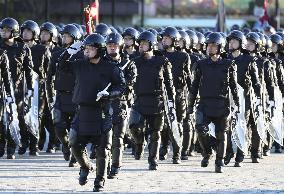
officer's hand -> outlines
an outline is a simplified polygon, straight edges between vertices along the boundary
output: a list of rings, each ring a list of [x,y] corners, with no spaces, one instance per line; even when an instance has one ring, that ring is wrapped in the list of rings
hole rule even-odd
[[[268,102],[269,108],[275,107],[275,102],[274,101],[270,101]]]
[[[73,43],[67,50],[68,54],[73,55],[79,52],[81,49],[83,43],[80,41]]]
[[[174,106],[174,102],[171,100],[169,100],[168,103],[169,108],[173,108]]]
[[[188,107],[188,114],[193,114],[193,107]]]
[[[32,97],[33,93],[33,91],[32,90],[28,90],[27,95],[26,93],[26,98],[28,98]]]
[[[9,104],[13,103],[13,98],[11,96],[7,96],[6,101],[8,104],[9,106]]]
[[[101,99],[105,99],[109,97],[109,92],[108,92],[104,90],[102,91],[101,91],[97,94],[97,98],[96,101],[100,100]]]
[[[235,106],[232,112],[233,115],[238,115],[236,114],[240,113],[239,106]]]
[[[262,99],[258,98],[257,97],[256,104],[255,103],[256,107],[260,105],[261,104],[261,100]]]

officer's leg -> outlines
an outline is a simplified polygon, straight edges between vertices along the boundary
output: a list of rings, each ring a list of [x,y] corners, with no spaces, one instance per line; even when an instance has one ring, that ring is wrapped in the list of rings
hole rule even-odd
[[[68,129],[67,131],[69,124],[68,126],[69,121],[69,117],[67,113],[61,112],[61,114],[59,114],[55,115],[59,118],[54,118],[54,126],[57,138],[59,139],[62,144],[62,149],[63,155],[65,160],[68,161],[70,160],[70,154],[71,154],[69,146],[68,135]],[[58,111],[60,111],[59,109]]]
[[[130,131],[132,135],[133,139],[135,143],[135,158],[136,160],[140,160],[144,149],[145,131],[145,120],[142,116],[139,121],[137,119],[137,122],[130,125]]]
[[[15,159],[15,155],[16,145],[14,141],[11,136],[9,129],[7,132],[7,159]]]
[[[170,137],[172,143],[173,151],[173,163],[176,164],[180,164],[181,162],[180,158],[182,146],[181,147],[182,141],[182,136],[184,119],[186,118],[186,104],[185,100],[183,96],[179,97],[181,98],[177,98],[176,108],[177,120],[179,126],[179,130],[180,138],[176,139],[171,130]]]
[[[175,139],[175,138],[172,131],[170,131],[170,139],[172,143],[173,151],[173,155],[172,160],[173,158],[173,164],[180,164],[181,162],[180,158],[181,152],[181,148],[180,144],[182,143],[182,136],[180,136],[180,139]],[[179,122],[178,124],[179,128],[179,132],[180,131],[184,130],[182,128],[182,123]],[[179,134],[181,134],[180,132]],[[181,142],[178,142],[179,141]]]
[[[22,145],[18,150],[18,154],[21,155],[25,154],[26,150],[29,146],[29,140],[30,134],[28,130],[24,119],[24,115],[23,104],[18,101],[18,103],[16,100],[17,104],[18,116],[20,130],[21,140]]]
[[[149,145],[148,143],[149,155],[148,160],[149,166],[149,170],[157,170],[157,158],[159,149],[160,139],[160,132],[162,128],[164,121],[163,122],[164,115],[162,114],[157,114],[159,115],[155,115],[147,116],[147,122],[149,125],[149,130],[148,128],[149,136]]]
[[[46,140],[46,136],[45,123],[46,118],[44,110],[45,110],[45,103],[46,103],[45,99],[44,95],[45,97],[44,91],[41,89],[39,97],[39,128],[39,135],[38,146],[39,150],[43,150],[44,145]]]
[[[164,123],[163,128],[161,132],[161,144],[159,152],[159,159],[162,160],[166,160],[169,149],[170,141],[169,132],[170,128],[169,130],[169,124],[167,123],[169,121],[167,121],[165,122]]]
[[[74,156],[78,162],[80,166],[80,171],[79,175],[80,175],[79,179],[79,183],[80,185],[84,185],[87,183],[88,179],[88,175],[90,171],[93,171],[93,167],[91,161],[90,161],[87,153],[86,146],[90,139],[90,137],[88,136],[83,136],[77,135],[76,140],[77,141],[72,142],[71,145],[72,152]]]
[[[5,126],[3,122],[3,120],[1,120],[0,123],[0,157],[3,157],[4,153],[5,154],[6,138],[7,138],[6,135],[6,131]]]
[[[231,134],[232,136],[232,132],[230,129],[227,133],[227,142],[226,155],[224,159],[224,163],[225,165],[229,164],[230,160],[234,157],[234,153],[232,143]]]
[[[38,138],[36,137],[31,133],[29,133],[30,141],[30,145],[29,150],[30,150],[29,154],[32,156],[37,156],[39,155],[38,150]]]
[[[121,166],[122,160],[123,150],[124,148],[123,139],[125,135],[127,123],[127,103],[126,101],[116,100],[118,101],[113,101],[112,105],[113,111],[112,120],[113,118],[113,126],[112,147],[112,152],[111,150],[112,158],[112,162],[111,169],[109,174],[109,178],[114,178],[118,173]]]
[[[216,140],[216,153],[215,168],[215,172],[220,173],[222,172],[222,166],[224,166],[223,161],[225,155],[227,138],[227,132],[230,128],[229,117],[219,117],[221,118],[216,118],[214,122],[215,126]]]
[[[111,168],[110,175],[109,177],[111,178],[115,177],[118,173],[122,163],[122,158],[124,146],[123,143],[123,138],[125,134],[126,126],[126,120],[123,121],[123,122],[116,124],[113,127],[113,131],[112,154],[112,164]]]
[[[240,167],[241,166],[240,163],[243,162],[244,158],[244,152],[242,151],[238,148],[237,147],[237,152],[235,160],[235,162],[234,166],[236,167]]]
[[[112,136],[112,131],[110,130],[111,131],[104,132],[100,135],[98,144],[96,147],[97,158],[96,161],[96,178],[94,182],[94,191],[100,191],[103,189],[105,180],[107,173],[108,164],[109,158],[109,153],[111,148]]]
[[[181,156],[181,160],[188,160],[189,150],[190,147],[192,142],[192,133],[193,135],[192,131],[194,131],[191,129],[190,116],[188,113],[185,119],[184,118],[183,127],[183,136],[182,145]]]
[[[252,113],[251,110],[246,113],[247,114],[246,117],[247,117],[251,132],[251,153],[252,163],[259,163],[260,153],[261,145],[261,141],[257,131],[257,128],[253,119]]]
[[[269,156],[270,155],[270,151],[272,147],[273,141],[273,139],[269,132],[267,132],[267,140],[268,144],[263,146],[263,155],[265,156]]]
[[[198,110],[197,109],[196,116],[196,128],[195,126],[198,135],[198,139],[200,146],[202,150],[202,154],[203,158],[201,162],[201,167],[207,167],[209,163],[209,160],[212,154],[212,150],[210,146],[210,141],[209,130],[208,125],[210,120],[207,117],[202,111]]]
[[[52,119],[52,117],[47,105],[46,103],[45,110],[46,121],[45,125],[49,133],[49,138],[48,147],[46,151],[48,153],[55,153],[55,145],[57,140],[54,126]]]

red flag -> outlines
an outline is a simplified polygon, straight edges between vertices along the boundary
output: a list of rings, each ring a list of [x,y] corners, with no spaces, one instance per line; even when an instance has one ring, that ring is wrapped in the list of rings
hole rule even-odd
[[[93,27],[94,29],[93,24],[93,22],[91,14],[91,10],[89,6],[85,8],[84,9],[85,22],[86,28],[86,33],[89,34],[93,33]]]

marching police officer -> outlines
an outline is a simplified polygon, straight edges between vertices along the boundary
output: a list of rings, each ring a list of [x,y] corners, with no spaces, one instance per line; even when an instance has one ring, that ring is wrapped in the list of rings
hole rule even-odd
[[[4,50],[0,49],[0,69],[1,83],[0,87],[1,91],[1,97],[0,95],[1,101],[0,107],[1,109],[1,115],[0,120],[1,118],[0,125],[0,158],[1,156],[2,158],[5,153],[5,147],[7,143],[7,155],[8,159],[12,156],[8,154],[12,154],[10,149],[15,147],[16,146],[14,141],[9,130],[6,131],[5,126],[5,124],[7,124],[3,119],[3,113],[5,108],[3,103],[5,100],[8,104],[13,102],[13,98],[11,94],[11,87],[12,81],[10,76],[9,67],[9,62],[8,57]],[[4,92],[6,92],[6,96],[4,96]]]
[[[257,98],[260,99],[260,84],[258,76],[258,71],[256,63],[256,58],[248,55],[243,54],[243,52],[246,48],[246,43],[247,43],[245,35],[241,31],[235,30],[229,33],[227,38],[229,46],[229,50],[230,54],[229,58],[233,60],[237,66],[237,79],[238,83],[244,90],[245,99],[246,111],[250,111],[251,105],[250,95],[254,95],[249,91],[253,90]],[[230,160],[234,155],[232,146],[231,135],[231,131],[229,131],[228,136],[228,144],[227,151],[224,163],[227,165],[230,161]],[[235,160],[235,167],[240,167],[240,163],[244,160],[244,153],[238,148]],[[249,120],[246,121],[249,122]]]
[[[135,92],[135,102],[130,117],[129,126],[134,139],[136,147],[135,150],[135,159],[140,159],[144,148],[144,140],[146,133],[148,137],[148,143],[149,155],[148,160],[149,166],[149,170],[157,170],[157,157],[159,148],[160,136],[160,131],[163,127],[164,109],[164,92],[167,92],[170,102],[170,106],[174,106],[175,94],[171,70],[171,65],[167,58],[160,54],[154,52],[157,43],[156,36],[152,33],[148,31],[143,31],[140,35],[138,39],[140,56],[134,59],[137,69],[137,74],[138,74],[134,88]],[[147,129],[145,128],[147,123]]]
[[[176,49],[179,45],[177,44],[180,39],[180,35],[177,29],[173,27],[166,27],[162,33],[162,42],[164,49],[164,53],[163,51],[164,56],[168,58],[172,65],[173,80],[174,86],[176,90],[176,100],[175,98],[176,106],[177,119],[180,128],[180,132],[184,131],[182,125],[186,115],[186,101],[187,89],[190,85],[190,66],[191,62],[189,56],[186,52],[177,51]],[[161,160],[167,152],[167,140],[170,135],[170,129],[164,127],[162,134],[162,144],[160,152]],[[179,164],[180,162],[181,147],[171,135],[171,139],[173,147],[173,164]]]
[[[47,69],[48,64],[50,59],[50,51],[44,46],[37,43],[38,39],[39,39],[40,29],[37,23],[31,20],[26,20],[21,26],[21,37],[26,45],[31,49],[32,58],[34,66],[33,71],[38,74],[39,78],[39,102],[38,106],[39,116],[39,120],[40,122],[43,114],[44,107],[46,100],[45,80]],[[22,133],[21,139],[23,146],[19,148],[18,153],[21,155],[25,153],[28,146],[30,147],[30,155],[38,156],[38,137],[35,137],[30,131],[25,131],[25,133]]]
[[[114,63],[120,68],[121,68],[124,73],[126,84],[126,89],[123,94],[121,98],[116,99],[112,101],[113,117],[113,126],[112,149],[112,163],[110,171],[108,178],[113,178],[117,176],[121,167],[122,163],[122,158],[124,146],[123,144],[123,140],[126,130],[128,120],[127,119],[129,115],[128,111],[131,106],[131,101],[133,101],[133,86],[136,80],[137,72],[136,66],[133,61],[131,61],[127,58],[123,58],[121,53],[123,44],[123,39],[121,35],[117,33],[112,33],[108,35],[106,40],[107,58],[110,62]]]
[[[9,69],[11,73],[11,78],[13,83],[13,87],[15,91],[15,101],[17,105],[18,115],[19,120],[20,132],[23,135],[28,130],[25,123],[24,114],[25,116],[24,105],[25,107],[24,98],[30,99],[33,93],[32,86],[32,72],[33,64],[31,51],[26,44],[14,40],[19,36],[19,24],[15,19],[11,18],[6,18],[1,21],[1,39],[0,48],[6,51],[9,61]],[[14,156],[16,146],[11,144],[7,149],[7,159],[15,159],[15,154]],[[25,86],[27,89],[26,91]]]
[[[74,167],[76,160],[73,155],[70,160],[70,150],[68,138],[68,134],[76,109],[76,105],[72,101],[72,97],[75,84],[75,76],[70,66],[65,66],[63,67],[58,65],[59,56],[75,42],[80,40],[81,36],[79,29],[73,24],[69,24],[63,27],[62,34],[62,39],[63,47],[65,48],[53,53],[51,59],[48,69],[47,84],[48,98],[48,102],[54,117],[53,120],[54,125],[56,134],[58,138],[62,144],[62,150],[65,161],[69,161],[69,167]],[[69,59],[71,61],[78,59],[83,58],[83,52],[78,52]]]
[[[215,172],[222,173],[223,160],[226,148],[226,134],[230,127],[230,106],[229,91],[231,90],[236,107],[239,107],[239,100],[237,92],[236,67],[234,63],[230,60],[221,58],[220,55],[224,50],[225,46],[225,42],[222,36],[218,33],[210,33],[206,39],[207,53],[209,58],[201,60],[197,62],[190,91],[189,107],[192,114],[193,108],[198,92],[199,92],[200,99],[196,114],[196,128],[200,145],[203,151],[202,155],[204,159],[200,162],[202,167],[207,167],[211,156],[210,142],[209,129],[208,125],[212,122],[215,126],[216,142],[216,149]]]
[[[100,191],[103,189],[107,171],[108,157],[111,148],[112,128],[112,113],[110,100],[120,97],[124,91],[125,81],[122,73],[119,67],[103,58],[105,51],[105,40],[101,35],[94,33],[84,39],[83,45],[78,42],[73,44],[62,57],[61,63],[62,67],[67,66],[72,66],[76,78],[73,98],[73,102],[78,105],[77,114],[74,119],[74,123],[71,127],[76,130],[76,134],[70,132],[70,141],[72,152],[80,165],[80,171],[79,184],[84,185],[86,184],[89,172],[93,170],[92,164],[88,157],[86,150],[86,146],[89,142],[95,145],[96,153],[96,178],[94,182],[94,191]],[[70,62],[66,61],[70,55],[75,54],[80,50],[81,46],[83,46],[85,59]]]

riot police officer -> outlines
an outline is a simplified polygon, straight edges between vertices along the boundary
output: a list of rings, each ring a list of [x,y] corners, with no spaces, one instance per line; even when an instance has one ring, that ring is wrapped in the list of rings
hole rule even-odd
[[[25,104],[24,102],[24,98],[29,99],[31,98],[33,92],[32,87],[32,71],[33,65],[31,51],[26,45],[22,43],[15,40],[19,35],[19,24],[15,19],[11,18],[6,18],[1,21],[1,36],[2,40],[0,44],[0,48],[6,51],[9,61],[9,69],[11,73],[11,78],[13,83],[13,87],[15,91],[15,101],[17,105],[19,124],[21,130],[21,134],[26,133],[27,128],[24,117],[25,113],[24,108]],[[7,149],[7,159],[15,159],[15,154],[14,156],[16,146],[11,144]],[[24,89],[26,84],[27,89],[28,90]]]
[[[230,54],[228,58],[233,59],[237,67],[237,79],[238,83],[244,90],[244,94],[246,109],[246,111],[250,111],[251,107],[251,103],[250,96],[255,94],[258,99],[260,99],[260,84],[258,76],[258,71],[256,63],[256,58],[248,55],[243,54],[243,52],[246,48],[246,43],[247,43],[245,35],[241,31],[235,30],[229,33],[227,38],[229,46],[229,50]],[[228,139],[227,151],[224,163],[227,165],[230,161],[230,159],[234,156],[233,147],[232,149],[231,130],[228,133]],[[238,148],[235,160],[235,167],[240,167],[240,163],[244,160],[244,153]],[[249,92],[253,89],[254,93]],[[246,121],[249,122],[249,120]]]
[[[173,80],[174,86],[176,90],[176,100],[175,98],[176,106],[177,120],[179,124],[180,132],[190,133],[188,130],[183,132],[183,127],[182,125],[186,115],[186,101],[187,89],[190,85],[191,80],[190,79],[191,74],[190,73],[190,66],[191,62],[189,56],[186,52],[182,52],[175,49],[179,46],[178,42],[180,39],[180,35],[177,29],[173,27],[166,27],[162,33],[162,42],[164,49],[163,55],[167,57],[172,65]],[[170,136],[172,141],[173,149],[173,163],[178,165],[181,161],[180,160],[181,147],[177,141],[179,140],[174,139],[170,132],[170,129],[166,127],[163,129],[162,136],[162,145],[160,151],[160,158],[163,158],[167,152],[167,142]]]
[[[1,86],[0,84],[1,92],[1,102],[0,106],[1,110],[1,114],[0,129],[0,158],[1,156],[2,158],[5,153],[5,147],[7,143],[7,158],[9,159],[11,156],[11,148],[13,148],[16,146],[14,141],[11,135],[10,131],[5,129],[5,125],[7,125],[3,119],[3,114],[5,107],[4,108],[5,103],[2,102],[6,101],[9,104],[13,102],[13,98],[11,94],[11,87],[12,81],[10,76],[9,67],[9,62],[8,57],[4,50],[0,49],[0,66]],[[3,94],[6,93],[6,96]]]
[[[139,32],[135,29],[131,27],[127,28],[126,28],[122,34],[124,41],[124,45],[123,52],[124,54],[129,56],[129,59],[132,59],[138,56],[139,55],[139,51],[137,51],[137,39],[139,35]]]
[[[202,154],[203,158],[201,162],[201,167],[207,167],[211,156],[210,142],[209,129],[208,125],[212,122],[215,126],[216,142],[216,149],[215,172],[222,173],[223,160],[226,148],[226,134],[230,127],[230,120],[229,116],[230,112],[230,107],[229,90],[231,90],[235,105],[239,108],[239,100],[237,92],[236,67],[232,60],[220,58],[220,53],[224,51],[225,43],[223,37],[218,33],[211,33],[206,39],[207,53],[209,57],[208,59],[204,59],[197,62],[194,72],[194,78],[190,90],[189,106],[191,114],[193,112],[193,108],[198,92],[199,92],[200,99],[196,113],[196,129],[198,134],[198,138],[203,152]],[[235,112],[239,110],[236,108]]]
[[[80,171],[79,184],[84,185],[86,184],[89,172],[93,170],[93,168],[85,149],[88,143],[92,143],[95,145],[96,153],[96,178],[94,182],[94,191],[100,191],[104,188],[104,184],[106,176],[109,151],[111,147],[112,130],[112,117],[111,104],[110,100],[114,99],[122,95],[125,85],[123,74],[119,68],[115,65],[103,58],[105,50],[105,40],[101,35],[94,33],[84,39],[83,44],[75,43],[65,53],[62,58],[61,63],[62,67],[67,66],[72,66],[76,78],[73,98],[73,102],[78,105],[77,116],[76,114],[72,128],[76,130],[76,135],[73,133],[70,134],[70,142],[72,151],[76,159],[80,165]],[[83,46],[85,59],[70,62],[66,61],[70,55],[75,54],[80,50],[81,46]]]
[[[51,114],[46,97],[43,98],[44,102],[45,101],[42,107],[41,107],[43,112],[42,112],[41,116],[40,129],[39,146],[38,146],[40,150],[42,150],[45,142],[46,140],[46,133],[45,128],[49,133],[49,139],[48,146],[46,152],[51,153],[55,153],[55,145],[57,140]],[[56,45],[58,44],[56,42],[58,36],[58,32],[55,26],[50,22],[44,22],[40,27],[40,38],[39,36],[40,43],[46,47],[53,56],[53,53],[58,51],[62,49]]]
[[[126,84],[126,89],[122,97],[112,101],[113,117],[113,127],[112,148],[112,152],[111,150],[112,156],[112,163],[110,171],[108,178],[113,178],[117,176],[121,167],[122,163],[122,158],[124,146],[123,143],[123,139],[126,131],[128,118],[129,114],[129,109],[131,106],[131,101],[133,101],[133,86],[136,80],[137,72],[136,66],[133,61],[131,61],[127,58],[123,58],[123,55],[121,54],[123,43],[123,39],[121,35],[117,33],[112,33],[108,35],[106,40],[107,58],[110,62],[114,63],[120,68],[121,68],[124,73]]]
[[[39,87],[38,91],[39,95],[39,102],[38,107],[39,115],[39,120],[40,122],[43,114],[43,110],[45,102],[46,93],[45,86],[45,80],[47,69],[48,64],[50,59],[50,51],[44,46],[37,43],[38,39],[39,39],[40,29],[37,23],[31,20],[26,20],[21,26],[21,37],[25,43],[31,50],[32,58],[34,66],[33,70],[39,77]],[[27,148],[30,147],[30,155],[38,156],[38,137],[35,137],[30,131],[26,131],[22,133],[21,139],[23,146],[19,148],[18,153],[21,155],[25,153]]]
[[[254,57],[256,57],[256,62],[258,70],[258,75],[261,87],[262,95],[260,100],[261,101],[256,103],[259,105],[266,106],[266,102],[268,101],[270,105],[270,107],[274,106],[274,101],[273,103],[274,96],[274,92],[275,82],[273,74],[274,75],[275,75],[273,71],[271,62],[267,59],[263,58],[260,54],[264,48],[264,43],[262,39],[261,41],[259,34],[255,32],[251,32],[246,35],[247,41],[247,46],[246,48],[250,55]],[[246,112],[246,119],[251,129],[251,153],[252,163],[259,163],[259,161],[261,150],[261,143],[260,134],[258,134],[258,130],[256,125],[255,124],[252,110]],[[264,94],[268,94],[268,99],[266,99],[267,96]],[[263,138],[262,141],[266,141]]]
[[[154,52],[157,42],[155,35],[148,31],[143,31],[138,38],[140,56],[134,59],[137,69],[137,74],[138,74],[134,88],[135,92],[135,100],[129,123],[131,132],[136,144],[135,153],[135,159],[140,159],[144,148],[145,133],[148,135],[148,143],[149,155],[148,160],[149,166],[149,170],[157,170],[157,160],[160,138],[160,131],[163,125],[164,109],[164,92],[166,91],[169,97],[171,106],[174,106],[175,94],[172,77],[171,69],[171,65],[167,58],[159,54]],[[146,130],[146,122],[148,126]]]
[[[59,56],[75,42],[80,40],[81,36],[79,29],[73,24],[69,24],[63,27],[62,34],[62,41],[64,49],[53,53],[49,66],[48,71],[47,81],[48,101],[50,107],[53,114],[53,121],[55,129],[56,134],[58,138],[62,144],[62,150],[65,161],[69,161],[69,167],[75,166],[76,160],[73,155],[70,160],[70,154],[71,154],[69,146],[68,135],[72,120],[74,116],[76,108],[75,104],[72,101],[73,90],[75,85],[75,76],[73,72],[71,67],[67,66],[63,68],[61,66],[57,65],[58,63]],[[69,60],[73,61],[84,57],[82,52],[78,52],[69,59]]]

